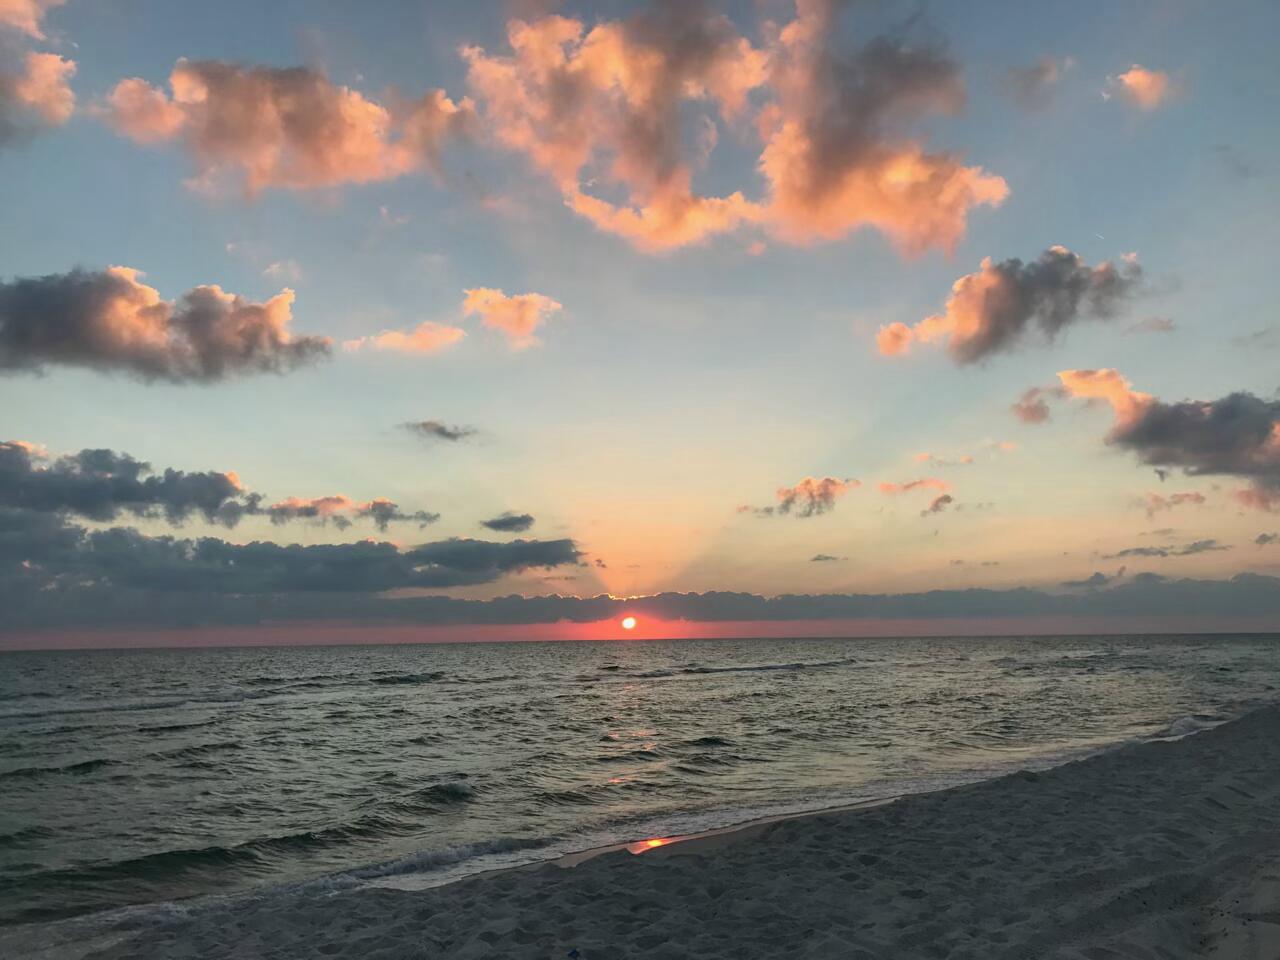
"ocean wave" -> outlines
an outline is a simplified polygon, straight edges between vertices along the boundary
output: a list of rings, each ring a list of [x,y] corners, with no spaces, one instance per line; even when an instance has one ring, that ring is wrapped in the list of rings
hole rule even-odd
[[[647,671],[636,674],[637,678],[660,678],[681,675],[703,675],[727,673],[740,673],[782,671],[799,671],[809,669],[821,669],[848,665],[858,662],[858,658],[844,658],[835,660],[811,662],[799,662],[720,666],[705,666],[694,664],[679,667]]]
[[[413,685],[440,681],[447,675],[442,671],[433,672],[398,674],[374,677],[370,682],[380,685]]]
[[[390,861],[346,871],[339,876],[368,879],[424,872],[465,862],[489,855],[521,852],[548,848],[556,838],[500,838],[450,846],[436,850],[424,850]]]
[[[81,775],[89,773],[107,766],[118,764],[120,761],[109,758],[94,758],[88,760],[62,765],[25,767],[11,770],[0,773],[0,779],[36,777],[51,774],[62,774]]]

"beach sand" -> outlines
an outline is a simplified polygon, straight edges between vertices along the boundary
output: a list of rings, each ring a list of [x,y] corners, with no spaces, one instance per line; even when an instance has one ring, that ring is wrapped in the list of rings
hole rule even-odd
[[[352,889],[327,894],[278,892],[198,906],[158,926],[119,927],[87,955],[105,958],[160,957],[565,958],[575,949],[581,960],[620,958],[843,958],[853,960],[1048,958],[1167,960],[1174,958],[1280,958],[1280,708],[1268,707],[1182,740],[1133,744],[1041,773],[1026,773],[877,806],[781,820],[699,840],[660,846],[639,855],[618,849],[566,867],[554,864],[494,873],[428,890]]]

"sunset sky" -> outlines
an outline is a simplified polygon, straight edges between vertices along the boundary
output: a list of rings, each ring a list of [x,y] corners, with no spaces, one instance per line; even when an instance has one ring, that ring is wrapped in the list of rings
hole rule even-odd
[[[865,617],[934,618],[1141,617],[1279,620],[1280,568],[1280,280],[1273,262],[1280,212],[1275,3],[847,4],[824,0],[717,3],[176,3],[171,0],[0,0],[0,598],[10,632],[308,621],[513,624],[613,618],[624,605],[428,606],[414,598],[686,593],[910,595],[978,587],[1001,591],[974,609],[959,592]],[[693,621],[857,620],[863,612],[739,607],[706,600],[652,610]],[[1175,594],[1201,606],[1170,611]]]

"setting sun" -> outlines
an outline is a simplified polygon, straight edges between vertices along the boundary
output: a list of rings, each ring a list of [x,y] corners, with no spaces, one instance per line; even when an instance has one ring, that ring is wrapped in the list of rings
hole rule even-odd
[[[631,630],[635,628],[637,624],[637,619],[633,616],[627,616],[621,620],[621,627],[626,630]]]

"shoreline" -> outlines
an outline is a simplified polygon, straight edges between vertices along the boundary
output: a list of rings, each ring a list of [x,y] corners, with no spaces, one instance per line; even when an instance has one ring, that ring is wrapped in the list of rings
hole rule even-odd
[[[937,957],[1163,957],[1262,958],[1280,936],[1272,906],[1280,887],[1280,706],[1272,703],[1208,729],[1117,746],[1037,772],[1024,771],[946,789],[767,818],[666,840],[634,856],[629,843],[585,850],[550,860],[478,873],[432,888],[410,890],[372,884],[320,892],[299,889],[175,905],[165,918],[135,908],[116,914],[113,925],[77,942],[75,926],[87,934],[94,920],[68,921],[63,940],[10,953],[45,960],[68,957],[308,957],[333,951],[381,957],[555,957],[575,948],[584,960],[618,957],[856,957],[867,960]]]

